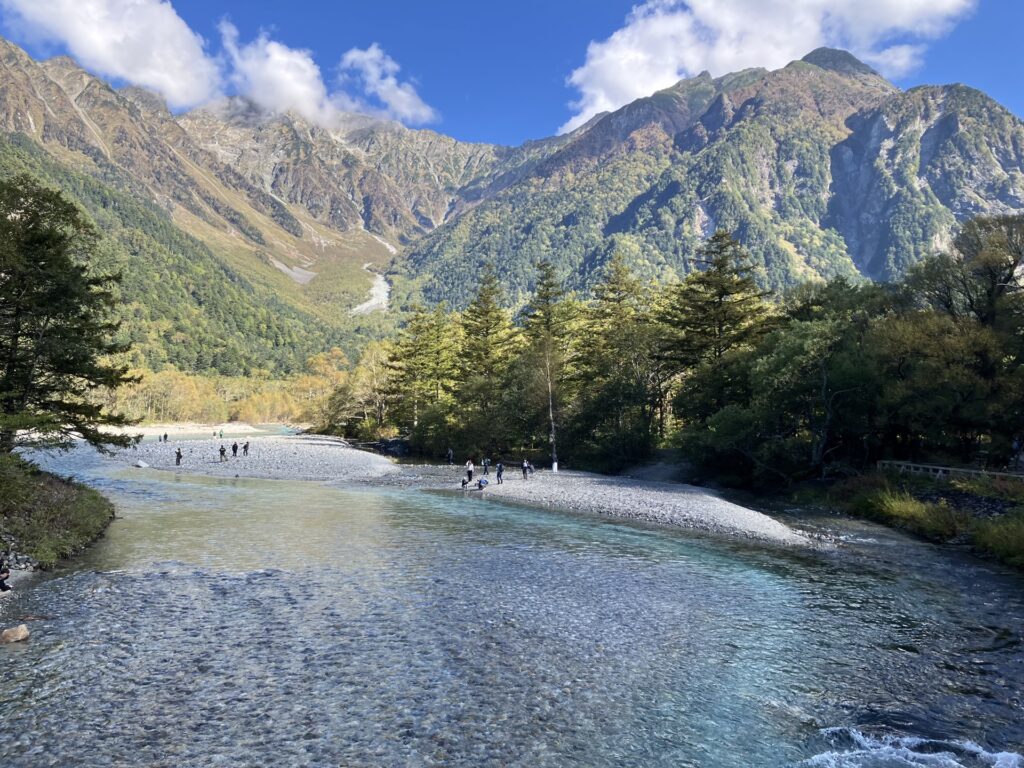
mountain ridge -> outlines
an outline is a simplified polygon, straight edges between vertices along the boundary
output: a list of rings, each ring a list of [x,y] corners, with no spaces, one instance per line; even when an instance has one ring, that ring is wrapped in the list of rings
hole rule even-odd
[[[366,265],[389,275],[396,309],[423,299],[463,306],[475,290],[474,276],[487,261],[497,265],[512,304],[521,303],[532,288],[536,260],[551,259],[567,288],[585,293],[610,255],[620,252],[643,277],[668,282],[689,272],[701,241],[721,226],[735,233],[753,253],[763,284],[772,288],[836,276],[891,279],[947,243],[958,222],[972,215],[1024,211],[1024,123],[982,93],[959,85],[925,86],[902,91],[844,50],[818,49],[776,71],[756,67],[715,77],[705,72],[590,120],[575,131],[510,147],[462,142],[432,130],[416,130],[364,115],[346,114],[326,128],[293,113],[267,114],[239,97],[175,115],[158,96],[138,87],[113,88],[65,56],[38,62],[12,43],[0,39],[0,126],[8,136],[23,135],[62,166],[125,193],[145,198],[255,292],[266,292],[336,336],[365,338],[395,321],[394,313],[354,317],[349,312],[364,301],[372,279]]]

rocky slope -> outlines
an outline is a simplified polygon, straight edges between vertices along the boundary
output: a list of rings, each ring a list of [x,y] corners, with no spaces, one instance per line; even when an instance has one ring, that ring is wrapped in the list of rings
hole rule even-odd
[[[960,86],[918,88],[904,93],[846,52],[820,49],[776,72],[754,69],[714,79],[705,73],[602,117],[512,185],[409,248],[403,268],[420,279],[429,298],[465,301],[473,288],[464,278],[480,262],[494,259],[520,299],[531,287],[533,261],[542,257],[554,259],[569,286],[585,291],[600,265],[618,250],[649,277],[665,280],[688,272],[700,241],[719,226],[737,233],[763,267],[763,282],[775,288],[808,279],[844,275],[888,279],[947,243],[957,222],[973,215],[1024,211],[1024,124],[982,93]]]

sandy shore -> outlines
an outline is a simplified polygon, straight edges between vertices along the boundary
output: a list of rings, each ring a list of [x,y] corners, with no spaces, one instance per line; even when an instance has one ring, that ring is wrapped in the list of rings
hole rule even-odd
[[[216,476],[319,481],[416,489],[450,490],[457,493],[464,470],[461,466],[398,464],[383,456],[355,449],[340,439],[316,436],[279,436],[227,437],[223,439],[172,439],[167,443],[148,441],[113,455],[108,460],[133,466],[138,460],[155,469]],[[679,483],[566,471],[561,472],[539,471],[526,481],[517,468],[508,468],[503,485],[496,484],[493,469],[482,495],[486,498],[662,524],[715,533],[795,545],[810,544],[809,538],[767,515],[724,500],[708,490]],[[175,465],[175,450],[180,448],[183,455],[181,467]],[[227,450],[227,460],[221,463],[218,448],[223,444]],[[241,446],[248,440],[250,447],[249,456],[244,456]],[[238,456],[232,456],[231,448],[233,442],[239,443]],[[465,491],[480,496],[481,491]]]

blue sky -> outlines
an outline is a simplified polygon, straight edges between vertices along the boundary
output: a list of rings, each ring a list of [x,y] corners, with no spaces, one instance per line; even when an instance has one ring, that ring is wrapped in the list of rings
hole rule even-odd
[[[369,111],[468,140],[513,144],[574,127],[595,112],[617,106],[705,68],[717,75],[748,65],[778,66],[822,43],[848,47],[905,87],[923,83],[963,82],[986,91],[1017,114],[1024,115],[1024,91],[1020,86],[1020,38],[1024,25],[1024,3],[1017,0],[579,0],[519,0],[515,2],[388,2],[227,0],[0,0],[3,32],[38,57],[68,51],[92,70],[118,83],[133,81],[162,92],[180,110],[225,94],[245,92],[270,109],[292,109],[327,123],[338,110]]]

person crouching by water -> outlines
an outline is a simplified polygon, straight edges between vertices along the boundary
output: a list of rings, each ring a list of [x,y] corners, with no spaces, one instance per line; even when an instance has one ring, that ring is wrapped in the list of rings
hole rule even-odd
[[[503,484],[503,478],[504,466],[501,460],[499,459],[495,467],[496,471],[496,480],[497,484]]]
[[[176,466],[180,466],[182,459],[183,455],[180,447],[176,449],[175,456],[175,460]]]
[[[226,462],[226,449],[222,444],[219,450],[220,462]],[[525,474],[525,469],[524,472]]]
[[[11,574],[8,565],[4,562],[0,560],[0,593],[11,591],[13,588],[7,582]]]
[[[468,459],[465,465],[467,472],[467,476],[468,482],[472,482],[475,467],[472,459]]]

